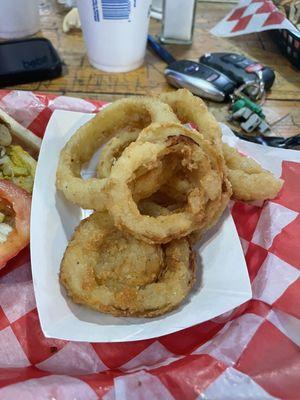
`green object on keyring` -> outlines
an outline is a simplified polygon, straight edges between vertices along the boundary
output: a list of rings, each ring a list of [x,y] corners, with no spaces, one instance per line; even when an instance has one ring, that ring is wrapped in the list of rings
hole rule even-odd
[[[241,98],[243,99],[239,99],[234,102],[232,108],[233,113],[245,107],[249,109],[260,116],[261,118],[265,119],[265,116],[262,110],[262,107],[256,104],[249,99],[247,98]]]

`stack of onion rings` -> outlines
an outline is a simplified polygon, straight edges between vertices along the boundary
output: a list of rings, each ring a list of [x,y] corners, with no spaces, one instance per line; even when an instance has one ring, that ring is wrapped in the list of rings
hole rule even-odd
[[[192,95],[187,89],[180,89],[174,92],[161,93],[159,99],[170,106],[182,124],[190,123],[208,140],[217,147],[226,165],[227,169],[226,173],[232,187],[232,200],[250,201],[270,199],[274,198],[282,187],[283,181],[274,177],[270,172],[264,169],[252,159],[242,156],[237,150],[222,143],[220,126],[208,110],[204,102],[199,98]],[[131,142],[136,140],[138,136],[138,132],[134,132],[131,136],[119,136],[117,141],[112,140],[107,144],[109,151],[105,152],[101,155],[98,167],[98,174],[99,178],[104,172],[105,177],[109,176],[111,167],[122,152]],[[179,190],[185,182],[180,175],[173,178],[172,183],[165,186],[162,190],[172,194],[177,199],[181,199],[186,190]]]
[[[149,317],[160,315],[177,307],[187,295],[195,281],[195,269],[194,256],[189,243],[194,241],[217,222],[227,205],[231,197],[247,201],[275,197],[283,183],[263,169],[254,161],[240,155],[237,151],[222,143],[220,127],[201,99],[195,97],[185,89],[163,94],[158,98],[136,97],[117,101],[105,108],[93,119],[77,131],[62,150],[57,171],[57,188],[62,190],[68,200],[84,208],[96,210],[91,216],[80,224],[68,246],[61,264],[60,281],[73,301],[97,310],[115,315]],[[97,177],[85,180],[80,175],[82,167],[104,143],[104,148],[100,156],[97,168]],[[181,124],[191,123],[196,129],[190,129]]]

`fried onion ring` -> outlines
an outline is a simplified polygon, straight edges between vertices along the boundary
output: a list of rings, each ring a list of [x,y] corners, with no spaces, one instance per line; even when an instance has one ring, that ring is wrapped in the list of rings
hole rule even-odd
[[[73,301],[99,311],[117,316],[127,316],[154,317],[165,313],[177,307],[188,294],[195,280],[195,263],[194,256],[187,239],[182,239],[173,242],[163,247],[159,245],[149,245],[119,231],[114,226],[107,212],[96,212],[85,220],[81,222],[67,248],[61,264],[60,281]]]
[[[215,143],[223,154],[228,170],[228,177],[232,186],[233,193],[232,198],[236,200],[249,201],[271,199],[276,197],[283,184],[282,180],[278,179],[270,172],[265,170],[257,163],[249,158],[245,158],[235,149],[221,143],[221,130],[219,125],[211,113],[209,113],[203,101],[185,89],[180,89],[174,92],[162,93],[159,97],[162,101],[168,104],[182,123],[190,123],[196,126],[196,129],[212,142]]]
[[[218,202],[214,201],[208,203],[202,227],[197,230],[199,235],[204,233],[216,223],[222,214],[226,207],[232,194],[231,184],[227,176],[227,168],[225,167],[222,154],[209,144],[198,131],[192,129],[188,129],[185,134],[197,143],[202,146],[205,152],[210,155],[215,170],[221,178],[222,184],[222,189]],[[163,185],[159,190],[164,194],[172,199],[174,204],[186,201],[186,195],[193,187],[193,183],[189,181],[188,176],[184,176],[183,170],[181,170],[172,177],[167,184]],[[159,130],[154,136],[150,129],[145,129],[138,137],[137,141],[152,141],[163,140],[166,136],[167,131]],[[213,180],[206,181],[206,189],[208,192],[211,199],[218,195],[214,191],[218,190]]]
[[[217,211],[225,198],[228,202],[231,192],[228,186],[224,192],[226,184],[218,153],[198,132],[194,132],[178,124],[152,124],[141,133],[137,141],[130,144],[123,152],[112,168],[109,180],[106,187],[107,197],[107,208],[113,219],[115,224],[119,229],[124,230],[136,237],[149,243],[165,243],[185,236],[195,230],[203,227]],[[141,165],[153,167],[158,162],[170,154],[176,154],[181,165],[188,173],[193,183],[187,195],[187,201],[182,210],[155,218],[149,216],[141,215],[133,198],[129,185],[134,176],[135,172]]]
[[[83,164],[89,161],[98,148],[121,130],[140,130],[147,126],[152,122],[169,122],[178,121],[169,106],[156,99],[148,97],[133,97],[116,101],[103,109],[91,120],[80,128],[77,131],[66,144],[61,152],[57,172],[56,184],[58,189],[62,190],[67,199],[83,208],[99,210],[104,210],[105,196],[103,189],[107,179],[92,178],[85,180],[80,175]]]
[[[254,160],[238,153],[236,149],[235,149],[225,144],[223,146],[223,152],[228,170],[228,177],[232,186],[234,199],[248,202],[248,201],[272,199],[276,197],[283,184],[283,180],[277,178],[270,172],[264,169]]]

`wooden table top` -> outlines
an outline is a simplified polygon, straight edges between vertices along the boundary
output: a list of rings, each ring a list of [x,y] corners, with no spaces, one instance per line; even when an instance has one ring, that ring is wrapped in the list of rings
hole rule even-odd
[[[39,34],[51,40],[58,51],[64,63],[63,76],[55,80],[15,86],[14,89],[30,90],[110,101],[127,95],[157,93],[171,89],[166,82],[163,73],[166,64],[149,50],[147,50],[144,66],[130,73],[118,74],[110,74],[99,71],[90,66],[87,57],[81,31],[76,31],[66,34],[62,32],[62,20],[67,11],[54,0],[44,0],[40,2],[41,12],[41,22],[42,30]],[[300,72],[290,64],[288,60],[281,55],[276,45],[272,40],[269,32],[247,35],[234,38],[218,38],[211,35],[208,31],[212,27],[230,11],[234,4],[200,1],[198,5],[193,44],[188,46],[171,45],[167,47],[175,57],[196,60],[205,52],[222,51],[229,51],[242,53],[274,68],[276,75],[276,80],[271,90],[267,95],[264,107],[268,122],[273,123],[281,119],[282,120],[272,127],[274,134],[286,136],[300,134]],[[228,106],[223,104],[209,103],[210,108],[220,121],[225,121]],[[155,35],[160,31],[160,22],[151,18],[150,27],[150,32]]]

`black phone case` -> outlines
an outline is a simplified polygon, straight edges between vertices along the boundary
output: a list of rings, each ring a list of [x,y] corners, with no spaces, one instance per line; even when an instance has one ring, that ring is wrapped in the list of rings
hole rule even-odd
[[[62,71],[62,64],[58,55],[51,42],[44,38],[34,38],[30,39],[27,39],[8,41],[0,43],[0,87],[8,86],[51,79],[55,78],[61,75]],[[13,46],[9,49],[3,47],[5,46]]]

